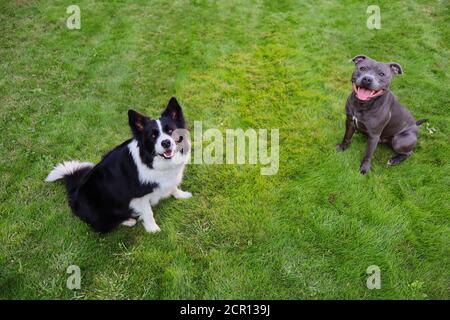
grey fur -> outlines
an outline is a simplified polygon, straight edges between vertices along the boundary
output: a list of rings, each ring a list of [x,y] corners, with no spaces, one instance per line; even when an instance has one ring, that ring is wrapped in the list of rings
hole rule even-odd
[[[342,142],[336,146],[338,151],[345,151],[350,144],[353,134],[357,131],[367,135],[368,141],[366,151],[361,163],[360,171],[363,175],[370,171],[373,153],[379,143],[385,143],[391,146],[396,153],[389,161],[388,165],[396,165],[411,155],[413,149],[416,144],[419,130],[417,126],[425,120],[416,121],[409,111],[399,103],[388,88],[394,76],[403,73],[402,67],[396,62],[385,63],[376,61],[364,55],[359,55],[352,59],[355,64],[355,69],[352,75],[352,85],[371,90],[376,96],[367,100],[360,100],[353,89],[348,98],[345,106],[346,117],[346,129]]]

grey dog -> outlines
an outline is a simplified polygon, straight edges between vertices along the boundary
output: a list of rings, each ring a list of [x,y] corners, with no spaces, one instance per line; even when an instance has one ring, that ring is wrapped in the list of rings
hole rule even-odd
[[[396,153],[387,163],[395,166],[410,156],[417,141],[419,125],[427,121],[426,119],[416,121],[409,111],[399,103],[388,88],[394,76],[404,74],[401,65],[395,62],[385,63],[376,61],[364,55],[358,55],[351,60],[355,63],[355,69],[352,75],[352,91],[347,100],[345,109],[346,115],[346,128],[344,137],[341,143],[336,146],[337,151],[345,151],[350,144],[353,134],[357,131],[368,136],[367,148],[360,167],[360,173],[365,174],[371,170],[371,159],[378,143],[384,143],[390,145]]]

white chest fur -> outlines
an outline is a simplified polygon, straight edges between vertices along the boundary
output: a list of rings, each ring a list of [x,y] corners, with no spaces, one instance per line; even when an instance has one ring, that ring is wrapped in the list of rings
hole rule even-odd
[[[165,159],[156,155],[153,161],[153,168],[150,168],[143,163],[139,155],[139,148],[136,140],[133,140],[128,146],[129,149],[138,170],[139,182],[143,184],[155,183],[159,186],[153,190],[153,192],[145,196],[145,197],[149,199],[151,205],[156,205],[160,200],[169,196],[177,187],[181,182],[185,166],[189,158],[189,153],[183,154],[177,152],[172,159]]]

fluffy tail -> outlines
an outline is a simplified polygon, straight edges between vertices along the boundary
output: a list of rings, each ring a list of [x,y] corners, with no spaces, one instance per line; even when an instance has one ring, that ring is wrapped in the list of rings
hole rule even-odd
[[[428,119],[420,119],[422,120],[418,120],[416,123],[417,126],[419,126],[424,123],[428,121]]]
[[[94,167],[94,164],[87,162],[71,161],[67,161],[57,165],[49,174],[45,180],[47,182],[52,182],[57,180],[64,179],[67,190],[69,192],[69,196],[71,199],[71,194],[79,184],[82,180],[85,175]]]
[[[62,179],[67,176],[71,176],[75,174],[79,170],[87,168],[91,169],[94,165],[94,164],[87,162],[71,161],[67,161],[57,165],[48,175],[45,180],[45,182],[54,182],[54,181]]]

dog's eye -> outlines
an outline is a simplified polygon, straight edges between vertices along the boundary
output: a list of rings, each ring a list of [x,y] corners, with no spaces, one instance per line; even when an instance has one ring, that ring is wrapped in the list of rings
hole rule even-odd
[[[152,134],[151,136],[153,140],[154,139],[156,138],[156,134]]]
[[[365,71],[366,69],[367,68],[363,66],[359,68],[361,71]]]
[[[381,76],[385,76],[385,74],[381,72],[381,73],[378,74]]]
[[[172,134],[173,132],[172,128],[171,130],[170,128],[168,131],[168,134]]]

